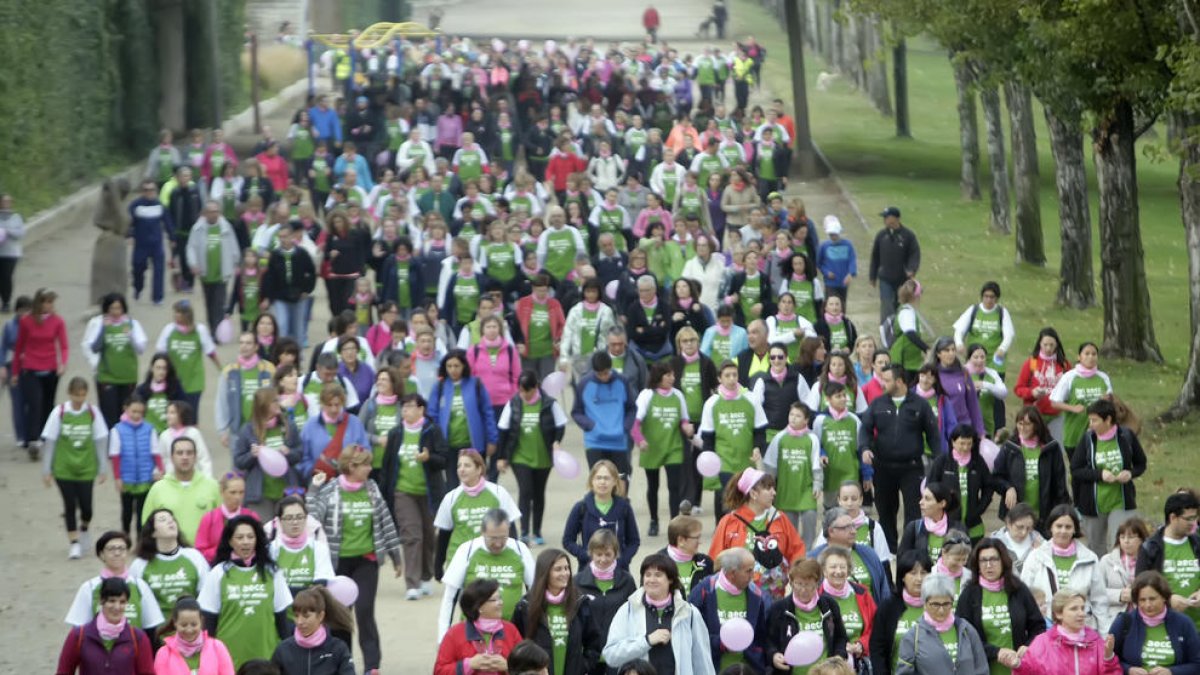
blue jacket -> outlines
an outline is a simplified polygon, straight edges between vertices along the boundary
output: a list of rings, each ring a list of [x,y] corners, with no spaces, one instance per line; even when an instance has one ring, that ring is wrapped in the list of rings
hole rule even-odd
[[[464,407],[473,448],[483,454],[487,444],[499,445],[499,433],[489,395],[479,378],[471,377],[460,380]],[[445,438],[449,440],[451,410],[455,386],[445,380],[439,380],[429,397],[427,413],[430,418],[437,420]]]
[[[134,240],[135,246],[140,248],[156,246],[160,246],[165,236],[174,231],[174,227],[169,210],[159,200],[142,197],[138,197],[128,207],[132,221],[128,236]]]
[[[634,423],[636,409],[634,396],[626,380],[619,373],[612,371],[610,380],[606,383],[599,381],[594,373],[589,373],[577,384],[572,412],[572,417],[584,432],[584,447],[589,450],[616,451],[629,451],[629,435]]]
[[[366,191],[370,192],[374,185],[367,160],[362,154],[357,154],[352,162],[348,162],[345,155],[338,156],[334,164],[333,171],[337,182],[342,182],[344,174],[347,168],[355,168],[357,175],[357,185],[361,186]]]
[[[730,341],[730,350],[731,358],[736,358],[737,355],[749,348],[747,332],[745,328],[734,324],[731,328]],[[712,358],[712,346],[714,338],[717,333],[717,326],[715,323],[706,329],[702,337],[700,349],[704,355]],[[714,364],[719,368],[721,364],[714,360]]]
[[[856,543],[853,551],[858,554],[871,576],[871,594],[877,605],[881,604],[884,600],[889,598],[892,594],[890,581],[891,577],[890,570],[879,559],[873,548],[864,544]],[[808,552],[807,557],[816,559],[822,551],[829,546],[826,542]]]
[[[0,337],[0,363],[6,366],[10,364],[18,336],[20,316],[15,316],[4,324]]]
[[[1164,624],[1169,639],[1174,649],[1175,664],[1169,668],[1173,675],[1200,675],[1200,642],[1195,625],[1187,615],[1169,608]],[[1108,631],[1115,637],[1115,653],[1119,658],[1122,668],[1127,673],[1131,667],[1143,667],[1142,648],[1146,638],[1146,626],[1136,609],[1118,614]]]
[[[320,411],[310,411],[310,416],[303,428],[300,437],[303,459],[295,467],[302,482],[311,477],[314,465],[332,439],[322,418]],[[372,445],[362,424],[357,416],[344,412],[349,418],[342,446],[358,445],[370,449]]]
[[[618,564],[620,568],[627,571],[640,546],[640,535],[632,507],[629,499],[614,495],[612,506],[607,514],[602,514],[597,507],[592,493],[588,492],[584,497],[573,506],[565,525],[563,539],[563,547],[578,559],[581,569],[590,562],[588,545],[593,534],[600,529],[611,529],[617,537],[619,542],[619,553]]]
[[[693,588],[689,596],[689,602],[700,611],[708,630],[714,667],[719,667],[722,654],[726,651],[721,644],[716,591],[719,574],[713,574],[703,580]],[[768,630],[766,618],[768,608],[764,602],[761,592],[755,584],[751,582],[744,591],[747,596],[747,612],[746,619],[754,629],[754,642],[742,653],[746,660],[757,672],[764,672],[764,640]]]
[[[128,485],[149,483],[153,480],[155,449],[152,444],[154,427],[145,421],[136,426],[126,421],[119,421],[113,429],[120,439],[120,479]]]
[[[843,281],[846,275],[857,276],[857,267],[856,252],[852,244],[848,239],[840,238],[837,242],[827,241],[821,243],[818,251],[816,263],[826,288],[845,288]],[[829,273],[833,273],[833,278],[829,278]]]
[[[318,106],[314,106],[309,109],[311,125],[319,134],[318,138],[328,142],[332,140],[339,144],[342,142],[342,125],[335,110],[331,107],[323,111]]]

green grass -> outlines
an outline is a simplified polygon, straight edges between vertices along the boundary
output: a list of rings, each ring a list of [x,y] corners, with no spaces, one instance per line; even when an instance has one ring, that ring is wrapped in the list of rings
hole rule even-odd
[[[902,208],[905,223],[917,232],[922,246],[921,281],[926,289],[921,310],[939,332],[947,335],[954,320],[976,298],[982,282],[993,278],[1002,285],[1004,303],[1014,315],[1018,333],[1010,363],[1010,384],[1041,326],[1052,325],[1059,331],[1071,360],[1080,341],[1101,341],[1103,314],[1100,306],[1083,312],[1055,307],[1061,246],[1053,163],[1041,108],[1035,108],[1040,153],[1041,203],[1048,267],[1016,265],[1014,238],[989,231],[988,174],[982,114],[980,110],[982,202],[967,202],[960,199],[958,126],[955,87],[947,53],[926,39],[909,40],[908,63],[911,140],[894,137],[894,120],[878,114],[865,96],[840,78],[826,93],[815,90],[816,75],[827,68],[819,55],[806,51],[810,119],[815,141],[839,173],[874,229],[880,225],[874,214],[892,203]],[[1142,236],[1156,334],[1165,362],[1159,365],[1104,359],[1100,367],[1111,375],[1115,391],[1146,421],[1170,407],[1178,392],[1189,352],[1188,266],[1175,183],[1179,164],[1170,160],[1157,163],[1139,155],[1139,187]],[[1152,517],[1160,513],[1164,496],[1178,486],[1200,484],[1200,467],[1186,460],[1188,421],[1164,427],[1148,421],[1141,436],[1150,458],[1148,474],[1139,480],[1141,512]],[[737,37],[752,34],[767,47],[770,56],[764,68],[764,85],[788,103],[792,99],[786,37],[777,20],[753,0],[734,0],[732,9]],[[1101,299],[1095,182],[1091,190],[1096,295]],[[847,228],[863,259],[869,256],[871,235],[850,223]],[[810,214],[818,223],[824,214]]]

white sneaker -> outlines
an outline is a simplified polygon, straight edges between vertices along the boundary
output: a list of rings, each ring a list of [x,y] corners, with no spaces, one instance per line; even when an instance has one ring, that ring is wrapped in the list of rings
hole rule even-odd
[[[427,597],[433,595],[433,585],[431,581],[423,581],[420,590],[421,595]]]
[[[71,543],[69,551],[68,558],[73,560],[82,558],[82,549],[81,545],[78,541]]]
[[[82,549],[85,550],[90,549],[91,543],[90,532],[85,530],[80,532],[80,535],[78,541]]]
[[[415,589],[409,589],[406,594],[406,600],[411,601],[415,601],[420,599],[422,595],[422,591],[414,588]]]

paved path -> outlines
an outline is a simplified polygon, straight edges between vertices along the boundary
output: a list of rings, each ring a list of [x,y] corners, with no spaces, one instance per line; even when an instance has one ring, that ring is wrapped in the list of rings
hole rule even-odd
[[[55,490],[42,488],[39,467],[29,462],[24,453],[11,448],[11,423],[8,414],[0,412],[0,500],[8,507],[0,532],[0,568],[9,571],[9,591],[0,607],[0,672],[42,672],[55,660],[67,630],[62,619],[79,583],[98,572],[99,562],[88,554],[83,561],[67,561],[59,498]],[[604,3],[510,0],[473,0],[448,6],[444,25],[447,31],[484,34],[527,35],[636,38],[640,33],[641,2],[617,0]],[[67,320],[72,352],[67,379],[78,374],[92,380],[78,346],[89,311],[85,301],[90,257],[95,234],[89,223],[71,223],[35,237],[17,273],[19,291],[26,294],[44,285],[60,292],[59,311]],[[376,609],[383,637],[384,673],[429,673],[436,650],[433,637],[441,594],[416,602],[405,602],[403,582],[391,578],[391,569],[384,570]],[[824,181],[811,184],[794,184],[788,194],[802,197],[817,222],[827,213],[837,213],[863,252],[861,229],[830,183]],[[685,40],[709,11],[703,0],[668,0],[659,4],[667,39],[680,38],[680,50],[696,52],[702,43]],[[555,545],[571,505],[584,491],[583,476],[571,482],[557,476],[549,484],[545,531],[549,545]],[[97,487],[93,532],[99,533],[118,524],[119,501],[111,482]],[[201,424],[214,452],[217,474],[229,469],[229,454],[222,450],[212,427],[212,393],[205,395]],[[169,313],[142,301],[131,308],[153,339],[166,321]],[[644,478],[636,475],[634,501],[640,523],[649,522],[642,493]],[[326,302],[319,297],[310,330],[316,340],[327,318]],[[571,424],[564,445],[582,457],[580,432]],[[872,316],[865,299],[854,295],[850,304],[856,315]],[[642,552],[654,552],[665,546],[665,536],[644,539]],[[282,136],[291,109],[280,117],[266,120]],[[500,481],[516,496],[515,481],[507,474]],[[223,361],[234,357],[233,346],[220,348]],[[209,366],[208,389],[215,387],[216,372]],[[706,497],[705,512],[711,513],[711,504]],[[767,101],[768,91],[757,95]]]

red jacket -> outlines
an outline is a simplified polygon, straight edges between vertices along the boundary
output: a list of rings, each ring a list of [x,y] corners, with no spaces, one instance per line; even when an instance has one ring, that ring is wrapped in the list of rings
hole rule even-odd
[[[869,404],[876,398],[883,394],[883,389],[881,384],[877,378],[872,377],[867,383],[862,386],[863,391],[866,403]]]
[[[13,353],[11,369],[12,375],[19,375],[22,370],[43,371],[55,371],[60,364],[58,352],[61,352],[61,363],[64,367],[68,362],[69,347],[65,322],[58,314],[45,315],[40,322],[30,314],[21,318],[18,325],[18,333]]]
[[[273,157],[264,152],[256,156],[257,161],[264,167],[266,174],[272,185],[276,193],[280,194],[287,189],[288,185],[289,169],[287,160],[282,156],[277,154]]]
[[[466,671],[463,665],[464,660],[485,652],[484,645],[474,625],[464,621],[456,624],[446,633],[441,642],[434,668],[433,675],[460,675]],[[491,644],[491,653],[506,657],[515,645],[523,639],[515,625],[508,621],[503,621],[503,628]],[[490,675],[493,671],[473,671],[471,675]]]
[[[531,295],[520,298],[517,303],[515,311],[523,340],[520,346],[521,357],[528,357],[528,343],[529,329],[533,307],[533,298]],[[551,338],[554,345],[554,353],[557,358],[559,352],[559,345],[565,325],[565,317],[559,301],[554,298],[547,298],[549,315]]]
[[[660,18],[659,14],[655,8],[651,7],[645,10],[642,20],[643,21],[643,25],[647,30],[656,29],[660,26]]]
[[[111,649],[106,649],[94,620],[71,629],[63,645],[56,670],[56,675],[148,675],[154,675],[154,651],[145,632],[127,624],[124,630],[115,640]]]
[[[586,162],[573,152],[567,153],[558,152],[553,154],[546,167],[545,179],[552,182],[556,191],[563,191],[567,189],[567,180],[570,174],[586,171],[587,166]]]
[[[221,506],[206,513],[202,518],[195,537],[195,548],[202,553],[210,565],[212,564],[216,553],[225,524],[225,520]],[[259,519],[257,513],[243,506],[237,514],[250,516],[257,520]]]
[[[1020,397],[1026,405],[1036,405],[1039,412],[1047,422],[1061,413],[1054,409],[1049,400],[1049,393],[1036,397],[1032,394],[1035,388],[1043,388],[1051,391],[1060,376],[1072,367],[1070,363],[1049,362],[1035,356],[1027,359],[1023,364],[1014,389],[1016,395]]]

